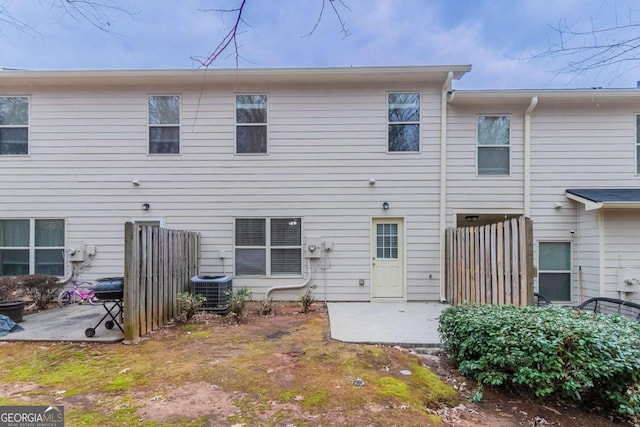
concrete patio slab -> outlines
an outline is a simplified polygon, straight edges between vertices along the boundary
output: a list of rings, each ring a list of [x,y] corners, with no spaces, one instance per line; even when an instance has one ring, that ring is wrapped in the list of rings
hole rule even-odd
[[[96,342],[109,343],[118,342],[124,340],[124,335],[116,325],[112,330],[105,327],[106,320],[112,320],[109,316],[96,328],[97,323],[107,312],[102,305],[79,305],[75,304],[62,308],[55,308],[24,316],[24,320],[19,324],[24,330],[0,337],[0,341],[58,341],[81,342]],[[85,335],[86,328],[95,328],[95,336],[90,338]]]
[[[437,331],[439,315],[448,305],[437,302],[409,303],[352,303],[328,302],[331,338],[340,341],[353,343],[432,347],[441,345]],[[0,341],[55,341],[112,343],[124,340],[123,333],[116,327],[107,330],[104,320],[96,329],[97,322],[107,313],[102,305],[74,305],[63,308],[57,308],[43,311],[25,316],[24,321],[19,324],[25,329],[0,338]],[[90,338],[85,335],[86,328],[95,328],[95,336]]]
[[[436,302],[408,303],[336,303],[328,303],[328,309],[330,322],[331,338],[341,341],[353,343],[397,345],[415,347],[421,346],[428,347],[440,346],[440,341],[437,329],[439,315],[449,305]]]

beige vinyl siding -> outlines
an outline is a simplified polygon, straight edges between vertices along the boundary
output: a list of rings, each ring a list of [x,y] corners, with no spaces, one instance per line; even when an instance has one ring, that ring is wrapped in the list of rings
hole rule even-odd
[[[573,275],[573,301],[578,304],[589,298],[600,296],[600,261],[601,253],[600,244],[601,240],[600,233],[600,213],[598,210],[590,211],[585,211],[584,206],[577,205],[577,224],[575,229],[576,233],[571,237],[573,240],[573,257],[574,261],[572,265]],[[582,269],[582,284],[580,281],[580,266]]]
[[[621,293],[617,291],[618,287],[618,270],[621,268],[640,268],[640,211],[636,210],[617,210],[609,209],[604,212],[605,218],[604,236],[605,244],[605,270],[604,274],[605,286],[605,296],[615,298],[629,299],[636,302],[640,301],[640,293]]]
[[[82,241],[96,246],[97,256],[80,277],[86,280],[123,274],[123,222],[141,218],[163,219],[167,228],[195,230],[202,233],[201,274],[233,274],[233,225],[235,217],[302,217],[304,236],[333,241],[333,249],[325,260],[312,261],[312,283],[318,284],[317,299],[370,301],[370,218],[378,216],[404,217],[407,237],[406,265],[409,300],[438,300],[439,294],[438,279],[438,234],[440,90],[416,87],[343,87],[327,88],[295,87],[241,87],[234,90],[192,87],[146,87],[138,89],[91,88],[63,91],[33,90],[31,96],[30,156],[19,158],[0,158],[0,179],[4,185],[0,199],[5,217],[39,217],[66,218],[66,241]],[[269,97],[269,154],[261,156],[235,156],[235,92],[266,92]],[[421,153],[387,154],[387,95],[388,91],[421,91]],[[167,93],[182,96],[181,155],[148,156],[147,96]],[[301,283],[301,277],[282,279],[234,279],[234,286],[251,286],[257,299],[270,286]],[[273,293],[275,299],[295,299],[300,291]],[[385,200],[392,208],[385,213],[380,206]],[[141,210],[142,202],[152,206],[146,213]],[[374,187],[368,184],[372,176],[378,181]],[[358,279],[365,279],[365,287],[358,286]],[[225,251],[224,268],[219,251]],[[138,187],[131,184],[134,179],[141,181]]]
[[[638,181],[635,175],[635,116],[632,109],[610,107],[602,110],[596,107],[564,109],[560,115],[555,109],[542,105],[537,108],[532,118],[532,176],[533,192],[538,200],[558,195],[558,188],[623,188],[637,186]]]
[[[498,211],[504,210],[509,211],[517,210],[522,211],[524,202],[523,195],[523,113],[520,109],[516,110],[491,105],[484,108],[462,108],[450,105],[448,121],[447,174],[447,224],[453,225],[454,213],[459,211],[472,212],[480,212],[489,210]],[[511,176],[477,176],[477,150],[476,123],[478,115],[510,115],[511,119],[510,161],[511,167]]]
[[[534,221],[534,235],[536,239],[556,239],[560,238],[575,239],[573,249],[574,265],[573,278],[574,300],[580,302],[579,266],[582,266],[582,293],[585,298],[600,296],[600,258],[599,211],[585,212],[583,206],[568,200],[565,195],[565,190],[571,188],[632,188],[638,186],[638,179],[635,175],[635,117],[633,108],[622,106],[618,107],[609,105],[604,109],[595,102],[584,105],[566,105],[561,108],[553,104],[549,105],[542,101],[532,115],[532,166],[532,217]],[[605,289],[616,289],[616,279],[606,274]],[[611,252],[609,246],[606,251],[608,256],[617,257],[618,251]],[[562,203],[562,208],[555,209],[554,202]],[[577,231],[574,238],[569,232],[573,229]]]
[[[624,234],[622,230],[638,229],[631,219],[638,214],[631,211],[624,214],[605,211],[605,221],[601,224],[599,211],[585,212],[583,206],[567,199],[565,190],[571,188],[637,188],[639,183],[635,171],[635,115],[638,109],[631,102],[605,103],[595,98],[559,102],[542,96],[531,116],[531,216],[534,226],[534,241],[571,241],[573,252],[572,272],[574,301],[600,295],[601,259],[601,233],[605,236],[618,229],[618,240],[626,236],[635,237],[635,232]],[[447,223],[452,225],[455,212],[478,212],[514,209],[524,209],[523,150],[523,116],[526,106],[502,101],[498,97],[485,103],[451,104],[448,120],[447,191]],[[511,177],[476,177],[475,126],[476,115],[511,114]],[[606,256],[605,287],[607,296],[617,296],[616,274],[611,264],[623,260],[630,262],[638,253],[634,244],[607,241],[604,252]],[[579,266],[582,266],[582,288],[579,279]]]

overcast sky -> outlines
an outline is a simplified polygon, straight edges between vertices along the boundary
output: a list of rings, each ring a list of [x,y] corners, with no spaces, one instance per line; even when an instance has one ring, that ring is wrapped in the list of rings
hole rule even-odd
[[[322,20],[311,37],[302,37],[314,28],[322,5],[322,0],[247,0],[244,16],[246,22],[239,37],[240,49],[240,67],[296,67],[471,64],[474,69],[453,87],[459,89],[614,87],[635,87],[640,77],[638,66],[631,63],[578,76],[557,72],[567,63],[565,58],[530,60],[531,55],[547,51],[550,42],[557,41],[557,35],[552,28],[565,20],[572,28],[589,29],[592,21],[597,24],[626,23],[640,13],[630,7],[638,1],[604,0],[342,0],[349,10],[334,0],[350,34],[346,38],[327,0]],[[202,10],[237,7],[242,0],[100,0],[104,3],[120,6],[131,13],[107,10],[108,32],[102,31],[79,19],[73,19],[59,7],[61,0],[0,0],[0,67],[26,69],[156,69],[193,68],[198,66],[191,56],[206,56],[222,39],[233,23],[234,15]],[[235,60],[230,50],[227,56],[219,58],[211,68],[234,68]],[[13,24],[2,21],[4,11],[20,22]]]

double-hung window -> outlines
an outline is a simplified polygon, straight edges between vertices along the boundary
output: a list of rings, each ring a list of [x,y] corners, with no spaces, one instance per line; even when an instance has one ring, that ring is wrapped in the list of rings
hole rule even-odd
[[[0,97],[0,155],[21,155],[28,154],[29,101],[28,97],[17,97],[10,96],[6,97]]]
[[[180,151],[180,96],[174,95],[169,96],[148,96],[148,103],[149,143],[149,154],[178,154]]]
[[[554,242],[539,242],[538,247],[538,288],[540,294],[553,301],[564,301],[566,302],[571,300],[571,242],[556,241]]]
[[[302,255],[301,218],[236,218],[235,223],[235,276],[300,276],[302,272]]]
[[[31,274],[42,274],[60,276],[64,276],[64,258],[65,224],[63,219],[0,219],[0,276]]]
[[[267,94],[245,95],[236,95],[236,153],[241,154],[267,154]]]
[[[416,152],[420,151],[420,93],[388,93],[388,152]]]
[[[510,116],[504,115],[497,116],[477,116],[477,171],[478,175],[510,175]]]

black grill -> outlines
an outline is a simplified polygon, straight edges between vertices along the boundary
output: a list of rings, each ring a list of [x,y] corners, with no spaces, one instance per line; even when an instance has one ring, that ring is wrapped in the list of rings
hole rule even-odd
[[[116,277],[114,278],[107,278],[99,279],[93,289],[97,299],[102,300],[123,300],[123,293],[124,277]]]

